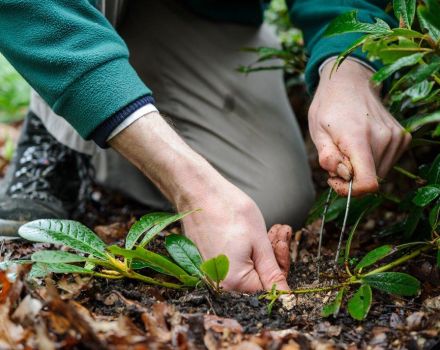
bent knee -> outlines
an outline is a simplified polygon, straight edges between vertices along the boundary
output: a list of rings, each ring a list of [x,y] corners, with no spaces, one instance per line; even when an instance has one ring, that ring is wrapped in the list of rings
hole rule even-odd
[[[287,224],[291,226],[295,229],[301,228],[306,219],[310,209],[315,199],[315,191],[311,179],[308,179],[299,183],[289,185],[285,183],[270,187],[267,188],[262,195],[258,196],[256,200],[263,214],[268,228],[275,224]]]

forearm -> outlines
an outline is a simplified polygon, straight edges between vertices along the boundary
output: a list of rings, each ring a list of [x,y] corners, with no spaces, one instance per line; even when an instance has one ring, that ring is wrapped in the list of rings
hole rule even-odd
[[[174,205],[179,206],[190,198],[202,197],[204,193],[215,190],[215,184],[224,180],[221,176],[207,161],[188,146],[182,139],[158,113],[151,113],[139,119],[109,141],[110,145],[143,172]]]

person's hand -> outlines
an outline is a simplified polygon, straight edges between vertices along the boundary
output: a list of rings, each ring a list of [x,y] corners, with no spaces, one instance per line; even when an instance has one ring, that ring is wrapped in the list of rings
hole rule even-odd
[[[222,254],[226,255],[230,262],[230,270],[227,278],[223,283],[224,288],[232,290],[251,291],[270,289],[275,283],[278,289],[289,290],[286,277],[290,261],[288,252],[291,230],[288,226],[275,225],[268,236],[263,217],[255,202],[239,189],[226,180],[204,159],[190,148],[157,113],[153,113],[136,121],[109,142],[112,146],[141,170],[175,206],[178,212],[201,208],[200,212],[192,213],[183,220],[185,234],[196,243],[202,255],[206,259]],[[277,265],[277,257],[283,270]]]
[[[311,137],[317,148],[321,167],[329,172],[330,176],[329,183],[339,195],[348,195],[348,182],[353,174],[353,196],[374,192],[378,190],[378,178],[385,178],[388,172],[405,150],[411,141],[411,137],[392,116],[383,105],[379,96],[379,88],[373,86],[370,80],[372,71],[355,61],[347,60],[329,77],[334,61],[327,63],[322,71],[320,81],[309,111],[309,126]]]
[[[290,239],[289,232],[289,227],[280,228],[274,227],[268,235],[263,217],[255,202],[240,190],[223,179],[217,178],[217,183],[211,192],[199,195],[196,190],[194,198],[177,203],[178,212],[182,212],[192,208],[200,207],[202,211],[194,213],[183,219],[183,226],[185,234],[194,241],[205,259],[224,254],[228,256],[230,263],[230,268],[228,276],[222,285],[225,289],[251,292],[265,289],[269,290],[275,283],[278,289],[289,290],[286,280],[288,267],[283,264],[286,257],[289,265],[288,243]],[[280,262],[284,272],[280,269],[274,254],[274,249]]]

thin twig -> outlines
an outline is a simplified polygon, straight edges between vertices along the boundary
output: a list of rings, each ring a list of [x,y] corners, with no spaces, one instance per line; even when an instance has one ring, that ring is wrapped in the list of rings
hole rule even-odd
[[[321,253],[322,242],[324,226],[325,226],[325,221],[326,215],[328,211],[329,206],[332,192],[332,188],[330,188],[329,191],[325,204],[322,216],[322,220],[319,234],[319,241],[317,259],[317,279],[319,283],[320,273]]]
[[[352,190],[353,180],[350,180],[349,185],[347,200],[345,213],[342,227],[339,240],[336,254],[335,259],[335,264],[337,264],[339,257],[342,244],[343,238],[345,232],[348,216],[350,205]]]

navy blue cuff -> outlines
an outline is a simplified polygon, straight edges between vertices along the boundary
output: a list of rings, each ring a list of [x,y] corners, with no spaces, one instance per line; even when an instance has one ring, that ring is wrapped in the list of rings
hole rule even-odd
[[[149,104],[154,104],[154,98],[150,95],[146,95],[137,99],[121,109],[117,112],[108,118],[97,127],[92,133],[90,137],[96,144],[102,148],[109,148],[106,141],[115,128],[119,126],[124,120],[137,110],[142,107]]]

